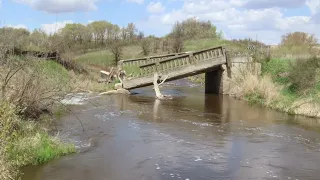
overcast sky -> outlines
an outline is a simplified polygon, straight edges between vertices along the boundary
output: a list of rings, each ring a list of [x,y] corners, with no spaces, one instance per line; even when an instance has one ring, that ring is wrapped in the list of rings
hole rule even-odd
[[[202,20],[209,20],[216,25],[218,29],[223,31],[227,39],[240,38],[250,38],[259,40],[269,44],[275,44],[279,43],[281,36],[287,32],[302,31],[314,34],[320,39],[320,0],[161,0],[89,0],[0,0],[0,18],[1,26],[22,27],[31,30],[37,28],[41,28],[47,32],[51,33],[62,27],[67,23],[75,22],[85,24],[92,21],[99,20],[106,20],[124,27],[128,22],[134,22],[139,30],[143,31],[147,34],[152,34],[161,36],[169,32],[172,26],[176,21],[180,21],[190,17],[195,17]]]

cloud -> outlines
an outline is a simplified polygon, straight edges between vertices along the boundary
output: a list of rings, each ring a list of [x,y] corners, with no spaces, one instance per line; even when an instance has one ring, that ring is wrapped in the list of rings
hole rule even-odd
[[[280,8],[295,8],[303,6],[305,4],[306,0],[247,0],[247,1],[243,6],[243,7],[253,9],[273,8],[277,7]]]
[[[43,11],[50,13],[58,13],[77,12],[83,12],[92,11],[97,9],[96,2],[98,2],[98,0],[15,0],[16,2],[24,4],[29,6],[36,10]]]
[[[57,32],[61,29],[65,27],[68,23],[69,24],[74,22],[70,20],[66,21],[58,22],[55,23],[49,24],[43,24],[41,25],[41,29],[48,34],[53,34]]]
[[[161,2],[151,2],[147,7],[147,11],[150,13],[154,13],[154,14],[156,13],[160,13],[164,12],[166,8],[163,6]]]
[[[9,27],[17,29],[28,29],[26,25],[22,24],[19,24],[15,25],[5,25],[5,27]]]
[[[316,14],[312,17],[312,21],[317,24],[320,24],[320,12]]]
[[[140,4],[143,4],[144,2],[144,0],[125,0],[128,2]]]
[[[313,15],[314,14],[320,13],[320,1],[318,0],[307,0],[306,4],[310,9]]]
[[[168,12],[164,14],[152,15],[143,25],[143,27],[150,27],[155,26],[155,21],[157,27],[161,26],[165,27],[172,26],[177,21],[181,21],[193,17],[205,21],[209,20],[220,29],[224,32],[227,37],[232,39],[245,38],[250,38],[255,39],[257,35],[259,40],[269,44],[275,44],[279,43],[282,35],[294,31],[303,31],[308,33],[315,34],[319,39],[320,35],[320,15],[316,14],[312,16],[304,15],[306,16],[286,16],[283,14],[284,10],[293,7],[301,6],[302,7],[306,5],[307,0],[289,0],[280,0],[276,1],[272,0],[214,0],[216,1],[208,0],[204,0],[200,1],[196,0],[184,0],[181,7]],[[254,1],[262,2],[261,7],[256,7],[252,5]],[[293,4],[285,6],[285,2]],[[316,0],[313,3],[317,4],[320,0]],[[252,7],[248,6],[251,2]]]

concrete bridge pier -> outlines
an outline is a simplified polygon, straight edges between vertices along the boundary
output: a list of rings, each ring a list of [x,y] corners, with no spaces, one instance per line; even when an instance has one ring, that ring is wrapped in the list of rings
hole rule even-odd
[[[222,67],[220,65],[220,67],[216,69],[205,73],[205,93],[208,94],[222,94],[223,92],[223,75],[224,71]]]

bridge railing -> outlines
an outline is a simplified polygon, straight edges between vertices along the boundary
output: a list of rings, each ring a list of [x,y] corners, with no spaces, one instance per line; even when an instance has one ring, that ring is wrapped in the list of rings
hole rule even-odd
[[[139,66],[139,73],[136,73],[134,77],[132,78],[137,78],[142,77],[151,76],[155,73],[153,72],[163,73],[167,73],[184,67],[202,62],[216,59],[227,55],[226,54],[224,47],[220,46],[216,47],[199,51],[193,52],[187,53],[189,54],[184,54],[158,61],[154,62],[150,62]]]
[[[125,60],[121,60],[120,63],[123,66],[138,66],[146,64],[151,62],[155,62],[163,60],[169,58],[185,54],[187,53],[183,52],[181,53],[176,53],[163,55],[155,56],[146,57],[142,58],[130,59]]]

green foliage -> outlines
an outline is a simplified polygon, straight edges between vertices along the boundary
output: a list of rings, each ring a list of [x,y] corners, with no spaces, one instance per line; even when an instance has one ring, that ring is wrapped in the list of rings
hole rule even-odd
[[[57,80],[56,83],[66,84],[69,80],[70,79],[68,71],[61,65],[53,61],[39,61],[34,65],[38,66],[38,68],[42,70],[41,73],[42,75],[48,77],[46,78],[51,78]]]
[[[76,62],[88,65],[91,64],[103,66],[110,66],[114,64],[113,57],[112,53],[108,50],[103,50],[105,51],[101,51],[91,52],[87,53],[80,56],[75,59],[76,61]]]
[[[247,102],[252,105],[257,104],[263,105],[265,104],[265,100],[263,96],[258,93],[251,93],[249,94],[248,94],[244,97]]]
[[[6,152],[8,160],[16,166],[20,167],[25,166],[30,164],[35,165],[41,164],[49,161],[57,157],[75,152],[75,149],[73,145],[64,144],[57,139],[50,136],[47,133],[41,132],[40,133],[32,134],[24,137],[20,137],[8,144],[6,148]]]
[[[303,59],[299,59],[292,63],[290,67],[291,67],[289,73],[289,79],[293,87],[300,91],[304,91],[311,88],[315,87],[317,84],[317,76],[318,70],[320,67],[320,59],[313,57],[315,58]]]
[[[181,38],[184,40],[198,39],[209,38],[216,39],[218,35],[217,36],[216,26],[215,26],[209,21],[202,21],[198,20],[195,18],[190,18],[186,20],[181,22],[177,22],[173,28],[171,34],[170,32],[169,36],[176,36],[177,30],[179,30],[181,34]]]
[[[199,39],[195,40],[189,40],[184,42],[184,46],[186,51],[194,51],[198,50],[205,49],[217,46],[226,45],[227,43],[228,42],[224,40],[208,39]]]
[[[270,61],[266,61],[263,63],[262,64],[262,74],[269,74],[275,82],[283,84],[289,83],[289,79],[286,75],[290,68],[290,60],[280,59],[271,59]]]
[[[71,153],[75,152],[75,147],[72,145],[64,143],[59,140],[58,139],[48,135],[47,131],[44,131],[44,127],[51,124],[43,119],[38,119],[38,122],[34,121],[23,119],[17,115],[17,111],[15,106],[7,102],[0,101],[0,171],[0,175],[1,179],[13,179],[9,177],[18,177],[18,167],[22,167],[28,165],[36,165],[41,164],[60,156]]]

